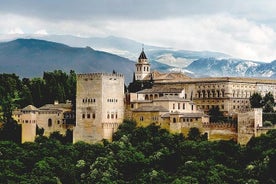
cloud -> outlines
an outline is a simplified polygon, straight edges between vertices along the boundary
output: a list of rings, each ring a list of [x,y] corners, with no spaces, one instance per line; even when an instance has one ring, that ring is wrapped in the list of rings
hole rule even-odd
[[[143,43],[189,50],[206,50],[222,52],[237,57],[256,60],[269,61],[276,59],[276,54],[273,49],[276,48],[276,27],[275,23],[276,16],[275,12],[276,8],[276,3],[266,0],[243,0],[245,1],[235,0],[231,1],[225,0],[214,0],[210,1],[200,0],[196,2],[185,0],[174,0],[170,1],[164,0],[141,1],[131,0],[127,1],[123,0],[107,0],[95,1],[81,0],[77,1],[67,0],[54,1],[54,0],[41,1],[31,0],[22,1],[18,0],[13,0],[1,2],[0,13],[0,34],[14,33],[43,34],[67,34],[83,36],[87,37],[92,36],[107,36],[111,35],[130,38]]]
[[[218,15],[204,16],[193,16],[181,18],[159,20],[139,21],[125,21],[111,22],[113,21],[106,22],[104,29],[108,33],[109,31],[118,36],[122,36],[137,40],[144,43],[168,47],[173,47],[178,49],[195,50],[208,50],[222,52],[237,57],[248,59],[266,61],[271,61],[276,58],[276,55],[274,51],[276,44],[276,34],[273,29],[265,25],[260,25],[246,19],[237,18],[227,14],[216,14]]]
[[[9,30],[7,34],[24,34],[23,30],[21,28],[17,27],[15,28],[14,28],[10,30]]]
[[[47,31],[44,29],[42,29],[37,31],[33,34],[40,35],[48,35]]]

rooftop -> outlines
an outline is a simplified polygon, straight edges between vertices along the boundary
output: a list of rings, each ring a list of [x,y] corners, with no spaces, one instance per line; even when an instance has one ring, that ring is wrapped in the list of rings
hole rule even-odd
[[[138,108],[132,111],[136,112],[168,112],[168,109],[167,109],[162,106],[142,106]]]
[[[139,57],[139,61],[141,59],[147,59],[146,55],[145,54],[143,49]]]

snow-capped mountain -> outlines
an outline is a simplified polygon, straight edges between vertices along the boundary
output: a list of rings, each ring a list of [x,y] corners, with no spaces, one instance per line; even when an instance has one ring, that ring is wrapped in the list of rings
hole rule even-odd
[[[248,77],[254,77],[275,78],[276,76],[276,61],[269,63],[265,63],[261,62],[253,61],[238,59],[226,59],[206,58],[202,58],[193,62],[187,67],[185,67],[185,69],[191,71],[194,75],[202,77],[205,76],[217,77],[224,76]]]

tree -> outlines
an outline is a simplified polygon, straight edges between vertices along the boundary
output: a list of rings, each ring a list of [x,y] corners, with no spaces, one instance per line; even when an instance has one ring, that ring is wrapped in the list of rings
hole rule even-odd
[[[250,99],[251,108],[262,108],[263,106],[263,101],[262,97],[260,93],[252,93],[254,94],[250,96],[249,101]]]
[[[45,104],[45,94],[44,94],[46,87],[45,81],[43,79],[39,78],[33,78],[32,80],[31,78],[30,85],[30,90],[32,95],[33,101],[34,106],[39,107]]]
[[[263,98],[264,110],[263,108],[264,112],[274,112],[274,109],[273,109],[275,105],[274,98],[273,94],[270,92],[266,94]]]
[[[214,106],[209,110],[208,114],[211,116],[210,119],[211,122],[218,122],[222,120],[223,118],[223,114],[220,110],[218,106]]]
[[[201,140],[201,135],[199,129],[195,127],[194,127],[190,128],[190,129],[188,133],[188,139],[191,140],[195,140],[193,141],[200,140]]]

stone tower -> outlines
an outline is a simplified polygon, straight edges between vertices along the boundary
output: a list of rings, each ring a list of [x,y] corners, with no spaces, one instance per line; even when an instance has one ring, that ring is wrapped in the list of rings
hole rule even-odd
[[[253,110],[243,113],[239,113],[238,116],[238,143],[243,145],[247,144],[250,139],[257,136],[257,129],[263,126],[262,121],[262,109],[260,108],[254,108]]]
[[[37,118],[38,114],[38,109],[35,107],[31,105],[28,105],[28,106],[22,109],[21,112],[21,116],[19,124],[21,124],[22,127],[21,140],[22,143],[27,142],[33,142],[35,141],[36,133]]]
[[[78,74],[77,77],[76,105],[76,125],[73,131],[73,142],[82,141],[89,143],[94,143],[103,139],[112,139],[112,133],[117,130],[118,126],[122,123],[124,115],[124,78],[122,74],[113,74],[95,73],[90,74]]]
[[[146,76],[150,74],[150,63],[149,63],[147,58],[144,52],[144,49],[142,49],[142,51],[138,59],[138,62],[136,63],[135,80],[143,80]]]

